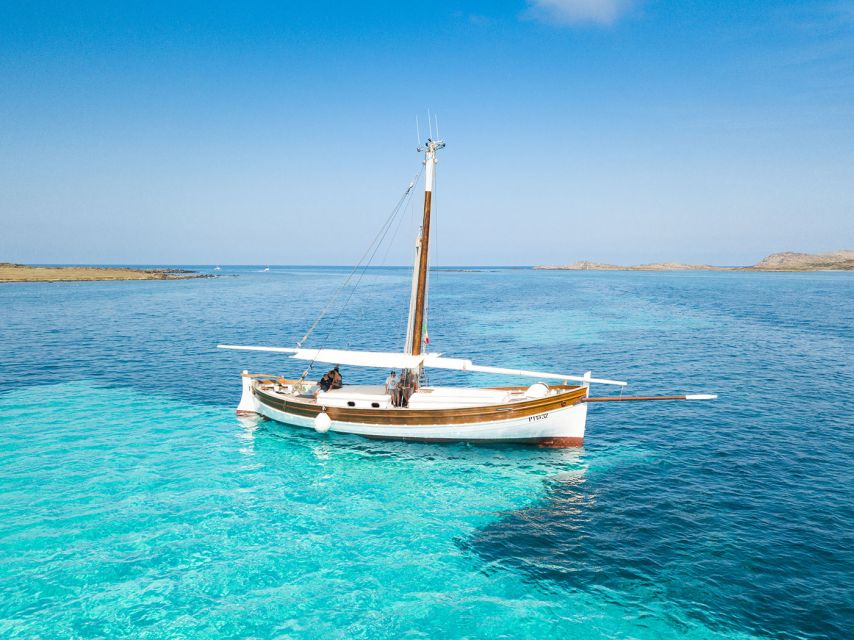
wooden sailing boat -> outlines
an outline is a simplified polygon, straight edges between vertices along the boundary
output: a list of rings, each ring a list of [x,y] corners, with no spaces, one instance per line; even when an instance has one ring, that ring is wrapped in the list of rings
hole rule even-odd
[[[633,397],[589,397],[590,384],[625,386],[626,382],[593,378],[590,371],[581,376],[565,374],[475,365],[471,360],[445,357],[440,354],[423,352],[431,211],[437,152],[445,147],[444,141],[429,139],[423,148],[425,181],[423,220],[416,246],[407,334],[403,352],[349,351],[322,348],[318,349],[224,345],[219,348],[284,353],[295,359],[340,365],[401,370],[401,379],[406,380],[402,395],[408,399],[404,406],[399,394],[390,393],[385,385],[345,385],[340,388],[323,390],[318,382],[285,379],[263,374],[242,373],[243,394],[237,410],[239,414],[258,414],[285,424],[314,429],[321,433],[331,431],[377,438],[437,442],[465,441],[475,443],[510,442],[557,446],[577,446],[583,443],[588,402],[712,399],[713,395]],[[477,372],[531,378],[537,381],[529,386],[470,388],[421,385],[422,373],[429,368]],[[547,384],[544,380],[558,380],[559,384]]]

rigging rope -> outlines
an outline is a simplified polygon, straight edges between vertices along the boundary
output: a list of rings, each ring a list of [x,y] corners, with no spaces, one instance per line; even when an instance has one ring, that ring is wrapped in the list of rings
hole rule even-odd
[[[296,345],[299,349],[312,334],[340,294],[349,283],[361,267],[361,272],[340,310],[333,320],[331,326],[324,337],[319,348],[323,348],[343,311],[349,302],[389,231],[395,218],[413,191],[424,169],[423,164],[389,215],[362,256],[350,272],[344,282],[339,286],[306,333]],[[300,378],[300,381],[304,380],[313,367],[316,360],[312,359]],[[361,264],[368,258],[364,265]]]

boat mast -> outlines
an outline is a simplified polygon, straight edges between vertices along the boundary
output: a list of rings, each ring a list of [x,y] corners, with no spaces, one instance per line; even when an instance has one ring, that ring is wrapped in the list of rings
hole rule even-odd
[[[412,299],[407,336],[406,351],[414,355],[421,354],[423,334],[424,315],[426,298],[432,194],[435,180],[436,152],[445,147],[444,141],[428,139],[426,145],[417,150],[425,152],[425,189],[423,219],[420,234],[416,246],[416,271],[413,278],[412,289]]]

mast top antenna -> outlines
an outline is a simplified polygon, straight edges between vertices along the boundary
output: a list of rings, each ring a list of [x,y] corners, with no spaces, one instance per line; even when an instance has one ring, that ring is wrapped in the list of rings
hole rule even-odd
[[[434,152],[444,148],[446,144],[444,140],[433,140],[432,138],[428,138],[426,143],[416,148],[419,153],[430,151]]]
[[[428,136],[426,143],[421,144],[419,120],[416,114],[416,132],[419,142],[416,148],[418,153],[429,152],[434,152],[445,147],[445,141],[439,138],[438,119],[437,115],[432,115],[428,107],[427,112]],[[434,132],[434,124],[435,126],[435,135]]]

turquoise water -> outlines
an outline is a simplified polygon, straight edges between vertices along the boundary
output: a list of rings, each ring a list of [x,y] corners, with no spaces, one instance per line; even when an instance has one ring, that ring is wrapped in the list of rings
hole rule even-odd
[[[32,284],[0,287],[0,638],[308,638],[493,637],[584,638],[845,638],[854,626],[854,438],[854,277],[848,274],[560,273],[511,270],[433,273],[430,336],[434,350],[488,364],[567,369],[630,380],[627,393],[718,392],[718,402],[591,406],[585,447],[577,450],[399,444],[289,430],[279,424],[235,417],[241,368],[299,375],[300,365],[273,355],[217,351],[215,343],[294,344],[344,277],[344,269],[273,267],[269,273],[227,267],[222,278],[179,282]],[[344,312],[323,322],[309,344],[398,349],[409,281],[404,269],[369,272]],[[459,382],[463,373],[437,372],[433,382]],[[343,371],[348,381],[370,381],[370,372]]]

